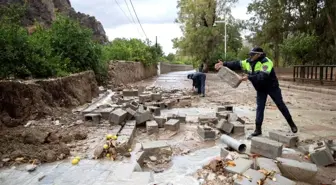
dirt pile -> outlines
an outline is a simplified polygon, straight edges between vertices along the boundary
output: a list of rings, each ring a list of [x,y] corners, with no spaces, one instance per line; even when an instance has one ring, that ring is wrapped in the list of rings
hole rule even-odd
[[[53,113],[53,109],[57,107],[70,107],[75,106],[89,102],[98,95],[98,86],[93,72],[91,71],[76,74],[62,78],[44,80],[28,81],[0,81],[0,123],[10,127],[26,124],[26,121],[31,120],[38,119],[46,115],[50,115]]]

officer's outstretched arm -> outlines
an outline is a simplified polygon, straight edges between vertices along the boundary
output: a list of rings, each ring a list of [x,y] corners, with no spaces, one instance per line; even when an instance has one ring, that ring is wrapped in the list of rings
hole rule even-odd
[[[227,67],[232,70],[240,70],[242,69],[242,65],[241,61],[237,60],[239,61],[235,61],[225,62],[224,61],[223,66]]]
[[[270,73],[273,68],[273,64],[272,61],[268,61],[264,63],[262,63],[262,65],[261,70],[257,72],[253,75],[249,75],[248,78],[249,80],[254,81],[261,81],[259,82],[263,81],[268,78]]]

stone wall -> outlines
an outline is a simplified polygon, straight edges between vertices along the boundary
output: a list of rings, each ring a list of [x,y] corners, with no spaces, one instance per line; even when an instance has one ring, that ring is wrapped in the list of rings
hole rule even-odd
[[[91,101],[94,97],[98,96],[98,86],[93,71],[88,71],[60,78],[44,80],[22,81],[17,80],[15,81],[0,81],[0,125],[3,124],[11,127],[25,124],[29,120],[37,119],[46,115],[52,115],[54,109],[58,107],[71,107],[80,105]]]
[[[193,70],[193,66],[192,65],[188,65],[174,64],[164,63],[166,62],[160,62],[160,74],[163,74],[175,71],[184,71]]]
[[[157,65],[145,67],[141,62],[137,62],[119,61],[111,61],[109,64],[109,71],[108,69],[109,77],[109,84],[116,85],[125,84],[134,82],[146,79],[157,75]]]

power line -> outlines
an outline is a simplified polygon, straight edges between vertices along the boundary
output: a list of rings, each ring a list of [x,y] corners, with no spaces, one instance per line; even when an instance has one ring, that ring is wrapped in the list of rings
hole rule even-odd
[[[128,5],[127,0],[124,0],[125,3],[129,12],[131,17],[134,24],[136,24],[136,23],[130,10]]]
[[[127,18],[129,21],[130,22],[132,22],[129,17],[128,17],[124,11],[121,7],[117,0],[115,0],[116,4],[118,5],[120,9]]]
[[[143,32],[147,39],[148,40],[149,40],[141,24],[136,12],[132,2],[132,0],[130,0],[131,5],[135,14],[139,24]]]

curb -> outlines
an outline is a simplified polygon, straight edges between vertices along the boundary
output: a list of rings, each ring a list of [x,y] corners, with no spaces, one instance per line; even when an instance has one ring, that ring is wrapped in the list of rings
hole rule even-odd
[[[280,87],[289,89],[293,89],[305,91],[315,92],[320,93],[332,95],[336,95],[336,90],[331,89],[319,88],[313,87],[301,86],[285,85],[280,84]]]

